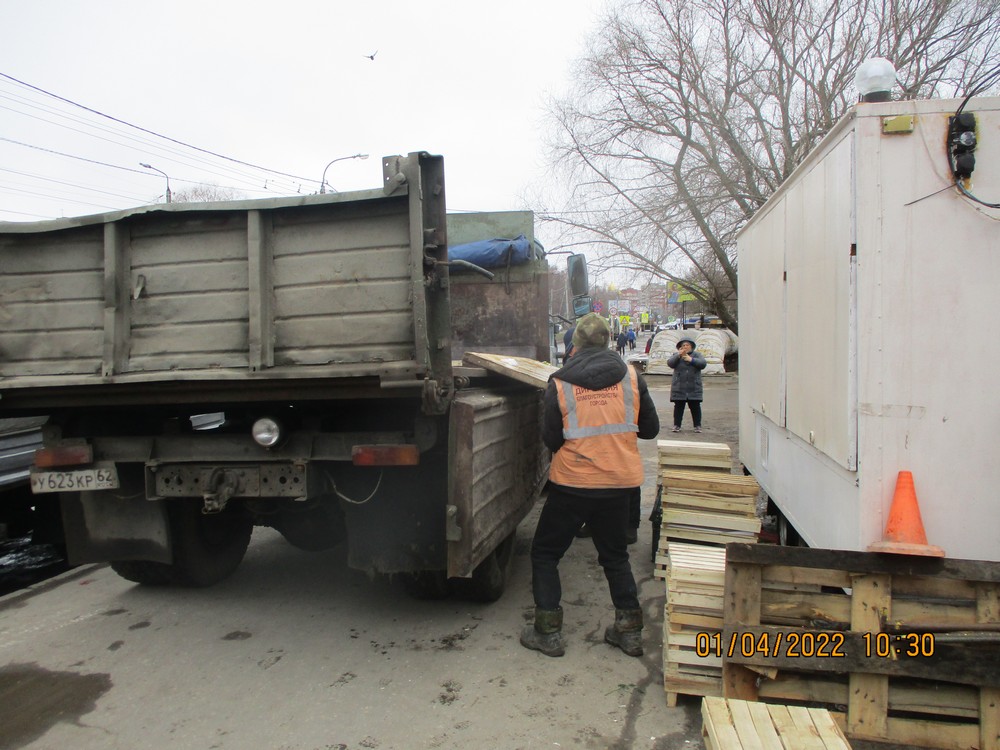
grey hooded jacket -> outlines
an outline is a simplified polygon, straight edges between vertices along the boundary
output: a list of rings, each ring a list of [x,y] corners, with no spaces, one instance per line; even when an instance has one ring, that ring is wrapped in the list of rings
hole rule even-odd
[[[672,378],[671,393],[671,401],[699,401],[703,400],[702,372],[708,364],[702,354],[696,351],[696,342],[691,338],[685,336],[678,340],[677,344],[687,341],[692,345],[691,357],[692,361],[688,363],[682,359],[679,351],[674,353],[667,361],[667,365],[674,370]]]

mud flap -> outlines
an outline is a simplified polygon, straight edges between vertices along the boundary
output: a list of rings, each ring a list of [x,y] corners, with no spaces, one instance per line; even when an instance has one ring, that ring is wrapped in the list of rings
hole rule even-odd
[[[173,563],[169,525],[165,501],[146,501],[142,468],[138,466],[138,472],[130,471],[130,466],[119,464],[121,488],[114,490],[62,494],[60,499],[66,538],[68,560],[72,564],[77,564],[118,560],[146,560],[169,564]]]

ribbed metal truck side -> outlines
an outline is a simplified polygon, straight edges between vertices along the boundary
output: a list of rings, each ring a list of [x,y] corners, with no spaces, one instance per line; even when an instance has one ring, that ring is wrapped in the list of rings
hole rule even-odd
[[[515,528],[536,499],[546,468],[538,430],[540,394],[534,389],[453,365],[451,297],[464,298],[463,281],[448,265],[443,159],[417,152],[383,159],[384,185],[380,190],[287,199],[164,206],[50,222],[0,225],[0,416],[49,415],[31,484],[37,494],[59,493],[71,562],[109,561],[122,576],[141,583],[211,584],[232,573],[243,557],[254,524],[270,526],[303,549],[324,549],[346,539],[350,566],[374,573],[404,574],[417,589],[442,592],[449,578],[471,578],[474,595],[487,600],[501,595]],[[510,308],[519,350],[546,351],[547,316],[536,306]],[[544,259],[535,259],[496,284],[547,288]],[[465,323],[464,349],[477,350],[490,333]],[[516,214],[513,218],[531,234],[530,214]],[[489,298],[502,307],[505,297],[491,292]]]
[[[1000,468],[996,455],[1000,399],[996,378],[1000,363],[996,332],[1000,272],[1000,120],[1000,97],[859,104],[832,130],[745,227],[738,239],[740,287],[740,456],[788,522],[812,546],[859,551],[880,540],[888,520],[899,471],[911,471],[928,541],[955,557],[1000,561],[1000,513],[996,499]],[[978,201],[959,191],[952,169],[974,144],[975,168],[961,185]],[[954,117],[964,105],[965,118]]]

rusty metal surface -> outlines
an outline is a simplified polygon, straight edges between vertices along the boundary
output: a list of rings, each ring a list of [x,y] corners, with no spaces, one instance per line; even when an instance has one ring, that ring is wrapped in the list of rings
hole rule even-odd
[[[473,389],[459,392],[452,405],[450,432],[449,504],[456,508],[456,520],[462,538],[448,543],[448,576],[467,576],[505,538],[512,532],[534,504],[547,472],[548,462],[540,437],[541,391],[526,387],[501,391]]]

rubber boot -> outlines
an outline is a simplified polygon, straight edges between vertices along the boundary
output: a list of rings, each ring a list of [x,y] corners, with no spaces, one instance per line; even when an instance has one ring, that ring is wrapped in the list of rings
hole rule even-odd
[[[565,649],[561,634],[563,618],[563,611],[561,607],[554,610],[545,610],[536,608],[535,613],[534,624],[526,626],[521,633],[520,642],[526,648],[539,651],[550,657],[558,657],[564,655]]]
[[[607,628],[605,632],[605,642],[618,647],[626,654],[633,657],[641,656],[643,652],[641,633],[643,626],[642,609],[628,610],[616,609],[614,625]]]

